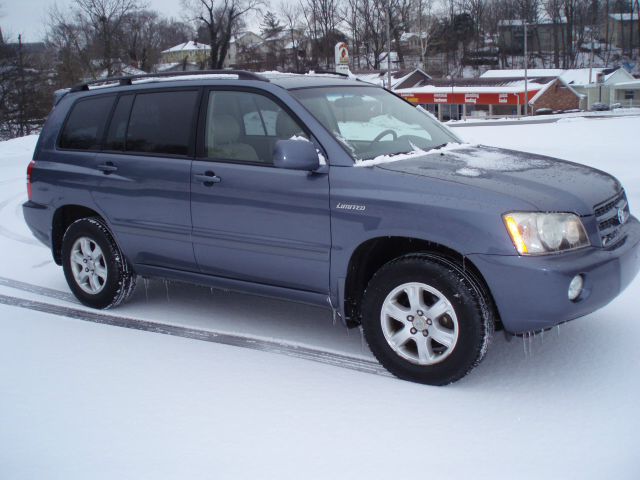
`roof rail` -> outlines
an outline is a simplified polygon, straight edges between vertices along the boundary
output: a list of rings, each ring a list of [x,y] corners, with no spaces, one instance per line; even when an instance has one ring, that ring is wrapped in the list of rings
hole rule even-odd
[[[322,69],[312,69],[307,73],[326,74],[330,74],[348,78],[350,78],[351,77],[347,74],[342,72],[338,72],[330,70]]]
[[[219,69],[221,70],[202,70],[175,72],[166,72],[142,74],[138,75],[110,77],[85,82],[71,87],[70,92],[85,91],[89,90],[89,85],[98,85],[112,83],[117,83],[122,86],[131,85],[134,80],[149,78],[166,77],[177,77],[215,74],[216,75],[236,75],[239,80],[253,80],[269,82],[269,79],[257,73],[243,70]]]

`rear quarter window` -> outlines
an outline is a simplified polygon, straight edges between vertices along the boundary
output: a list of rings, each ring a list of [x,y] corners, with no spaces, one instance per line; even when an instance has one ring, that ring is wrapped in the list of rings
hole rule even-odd
[[[79,100],[75,103],[66,121],[59,140],[59,147],[64,149],[87,150],[95,150],[99,148],[103,132],[115,98],[116,97],[111,95],[88,98]]]

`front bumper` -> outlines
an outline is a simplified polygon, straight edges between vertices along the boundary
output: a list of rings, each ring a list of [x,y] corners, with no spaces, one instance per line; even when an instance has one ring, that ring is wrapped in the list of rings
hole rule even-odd
[[[608,304],[630,284],[640,269],[640,222],[634,217],[630,217],[624,228],[626,239],[624,244],[613,250],[591,247],[572,252],[538,257],[472,254],[468,257],[482,273],[492,293],[504,327],[508,332],[519,333],[544,329],[588,314]],[[577,301],[569,301],[567,294],[570,281],[576,274],[582,274],[585,280],[584,289]]]

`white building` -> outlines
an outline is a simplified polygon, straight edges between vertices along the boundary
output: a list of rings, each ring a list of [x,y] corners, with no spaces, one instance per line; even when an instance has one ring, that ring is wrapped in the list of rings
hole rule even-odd
[[[175,46],[161,52],[161,62],[165,64],[185,64],[190,63],[205,66],[210,56],[211,49],[209,45],[193,41],[188,41]]]
[[[569,69],[565,70],[557,69],[528,69],[527,74],[530,81],[540,78],[560,77],[563,81],[578,93],[586,97],[585,109],[590,109],[594,103],[604,103],[610,105],[618,104],[625,107],[640,107],[640,80],[636,79],[623,68],[613,69],[596,67],[590,68]],[[524,69],[515,69],[513,70],[487,70],[480,78],[524,79]]]

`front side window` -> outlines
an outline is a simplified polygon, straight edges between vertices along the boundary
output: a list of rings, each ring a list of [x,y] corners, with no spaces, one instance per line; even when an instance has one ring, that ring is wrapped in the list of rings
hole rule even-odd
[[[273,100],[263,95],[241,91],[211,91],[208,99],[205,132],[205,149],[207,157],[216,160],[271,164],[274,146],[279,139],[309,138],[297,122]]]
[[[132,152],[175,155],[188,155],[198,95],[198,91],[166,91],[137,94],[134,101],[126,134],[125,150]],[[117,144],[118,131],[114,131],[114,140]]]
[[[430,149],[458,140],[434,119],[392,94],[382,89],[374,87],[325,87],[295,90],[291,92],[346,148],[356,161],[373,159],[379,156],[392,155]]]
[[[59,147],[64,149],[87,150],[94,150],[99,148],[105,125],[114,101],[115,96],[109,95],[89,98],[78,101],[73,107],[61,134],[59,142]]]

